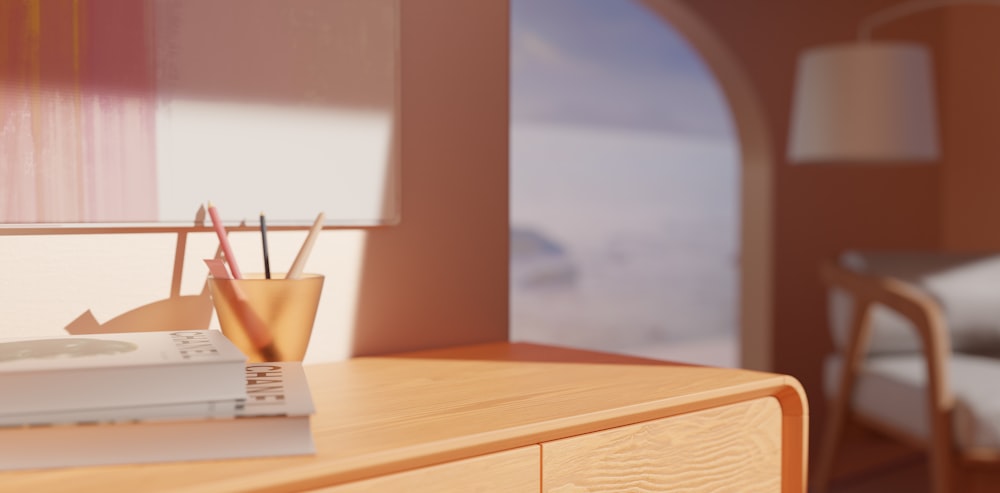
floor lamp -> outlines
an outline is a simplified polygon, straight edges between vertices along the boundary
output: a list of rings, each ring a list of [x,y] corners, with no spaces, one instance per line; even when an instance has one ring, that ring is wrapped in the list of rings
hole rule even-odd
[[[1000,5],[999,1],[949,0],[917,0],[898,4],[874,13],[860,21],[858,41],[810,48],[801,54],[797,66],[787,153],[790,163],[906,163],[931,162],[939,159],[938,126],[931,59],[928,49],[920,43],[871,41],[871,32],[881,25],[918,12],[951,5],[972,3]]]

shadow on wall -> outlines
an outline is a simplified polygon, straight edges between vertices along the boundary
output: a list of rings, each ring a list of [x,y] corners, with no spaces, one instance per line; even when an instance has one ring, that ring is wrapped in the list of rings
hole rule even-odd
[[[67,325],[64,330],[73,335],[85,334],[135,332],[141,332],[186,329],[208,329],[211,322],[214,307],[211,299],[207,281],[203,285],[202,290],[196,295],[180,295],[180,289],[187,238],[187,232],[179,232],[176,247],[170,296],[138,307],[116,316],[101,324],[91,310],[87,310]],[[221,246],[216,249],[215,258],[221,258]]]

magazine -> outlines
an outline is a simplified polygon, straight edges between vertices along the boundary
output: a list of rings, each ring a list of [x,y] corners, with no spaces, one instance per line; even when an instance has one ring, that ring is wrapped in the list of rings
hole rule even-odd
[[[59,411],[185,403],[212,400],[245,399],[246,390],[242,375],[247,358],[218,330],[188,330],[183,331],[97,334],[14,339],[0,339],[0,403],[0,416],[21,415]]]
[[[9,470],[101,465],[313,454],[315,449],[310,426],[310,417],[314,412],[313,402],[301,363],[295,362],[246,364],[244,381],[248,398],[232,417],[170,420],[152,419],[130,422],[4,427],[0,427],[0,469]]]

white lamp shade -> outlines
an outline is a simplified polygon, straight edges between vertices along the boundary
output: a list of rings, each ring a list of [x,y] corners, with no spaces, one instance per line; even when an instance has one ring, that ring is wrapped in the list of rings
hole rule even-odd
[[[804,52],[800,57],[797,70],[787,157],[793,162],[904,162],[936,160],[939,156],[934,89],[929,52],[923,46],[911,43],[861,42],[815,48]]]

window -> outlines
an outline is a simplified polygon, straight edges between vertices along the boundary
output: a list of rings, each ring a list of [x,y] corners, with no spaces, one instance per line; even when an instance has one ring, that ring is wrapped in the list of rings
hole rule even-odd
[[[737,359],[739,153],[727,106],[711,74],[694,51],[663,20],[636,2],[597,0],[511,0],[511,339],[734,367]]]

